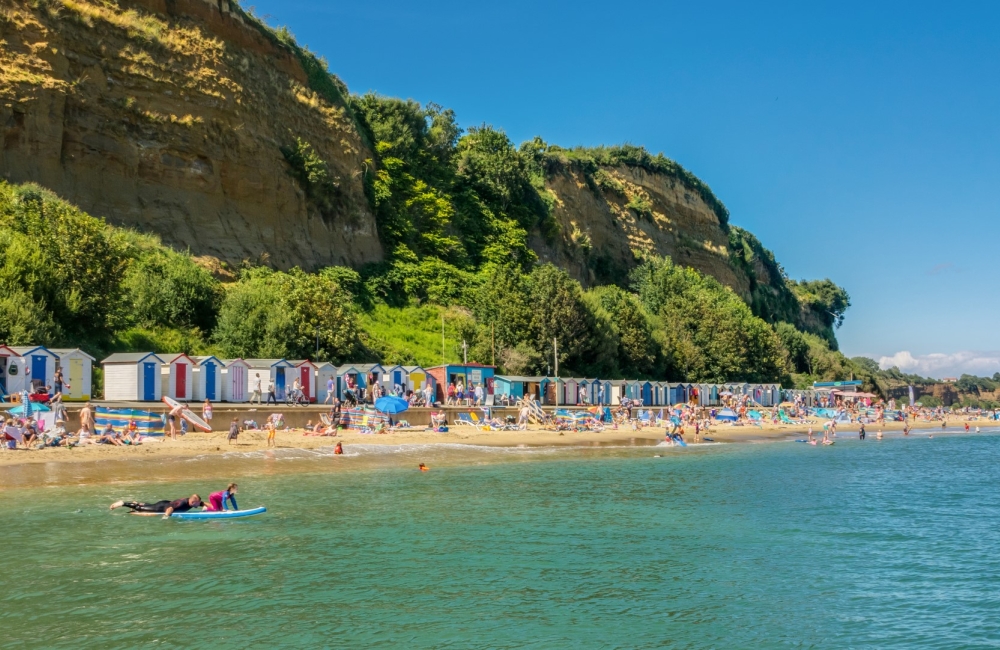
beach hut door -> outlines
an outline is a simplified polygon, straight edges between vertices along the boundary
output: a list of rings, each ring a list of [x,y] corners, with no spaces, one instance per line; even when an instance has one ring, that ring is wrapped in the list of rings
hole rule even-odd
[[[209,362],[205,364],[203,368],[205,380],[205,396],[207,400],[214,401],[217,399],[216,394],[216,364]]]
[[[7,375],[8,357],[4,356],[0,356],[0,391],[2,391],[3,395],[7,395]]]
[[[156,363],[143,363],[143,401],[155,401],[155,387]]]
[[[393,372],[393,378],[394,384],[393,389],[395,389],[395,386],[402,386],[402,374],[399,370]]]
[[[237,402],[244,400],[245,395],[244,391],[246,386],[245,371],[242,366],[234,365],[230,367],[230,372],[232,383],[232,401]]]
[[[37,380],[42,382],[43,386],[46,381],[46,357],[43,355],[32,355],[31,362],[31,380]]]
[[[285,373],[283,368],[276,368],[276,398],[279,400],[285,400],[285,390],[286,380]]]
[[[307,366],[303,366],[300,370],[300,381],[302,385],[302,391],[307,401],[311,401],[312,397],[311,392],[311,384],[310,380],[311,368]]]
[[[82,397],[83,393],[83,360],[78,358],[71,358],[69,361],[69,379],[70,395],[74,397]]]
[[[187,373],[186,374],[187,365],[183,363],[179,363],[175,365],[176,387],[176,399],[186,399]]]

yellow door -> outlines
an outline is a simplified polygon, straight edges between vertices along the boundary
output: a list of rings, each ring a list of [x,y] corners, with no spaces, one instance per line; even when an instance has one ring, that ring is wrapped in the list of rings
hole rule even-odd
[[[69,365],[69,373],[68,382],[70,386],[67,397],[74,399],[79,399],[84,398],[83,391],[84,386],[83,381],[83,360],[78,358],[71,358]]]

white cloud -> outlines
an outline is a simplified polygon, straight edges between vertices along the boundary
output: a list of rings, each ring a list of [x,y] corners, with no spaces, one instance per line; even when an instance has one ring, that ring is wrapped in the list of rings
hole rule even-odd
[[[971,374],[981,376],[991,376],[1000,370],[1000,351],[962,351],[950,354],[936,353],[915,356],[908,351],[901,351],[889,356],[882,356],[879,360],[880,367],[886,369],[896,366],[903,372],[938,378],[947,377],[957,377],[963,374]]]

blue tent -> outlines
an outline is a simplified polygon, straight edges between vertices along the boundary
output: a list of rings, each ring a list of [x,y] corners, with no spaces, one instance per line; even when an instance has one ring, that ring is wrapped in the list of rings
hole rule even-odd
[[[738,416],[732,409],[726,408],[718,412],[716,416],[716,420],[729,421],[734,422],[738,420]]]

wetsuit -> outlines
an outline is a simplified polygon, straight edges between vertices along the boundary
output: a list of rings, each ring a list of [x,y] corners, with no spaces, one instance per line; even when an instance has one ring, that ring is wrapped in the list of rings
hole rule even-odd
[[[173,508],[174,512],[185,512],[191,509],[188,498],[185,498],[172,501],[168,500],[162,500],[151,504],[132,502],[126,502],[121,505],[128,507],[133,512],[158,513],[165,513],[168,508]]]
[[[213,511],[224,511],[226,508],[226,501],[228,500],[231,504],[233,510],[239,510],[235,499],[235,495],[227,491],[221,491],[210,494],[209,498],[210,510]]]

